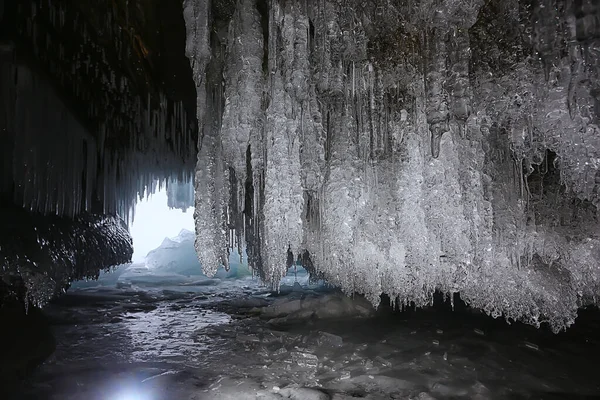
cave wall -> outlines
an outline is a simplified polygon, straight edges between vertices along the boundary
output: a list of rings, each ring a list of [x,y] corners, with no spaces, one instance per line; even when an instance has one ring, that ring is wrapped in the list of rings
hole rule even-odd
[[[180,3],[164,0],[137,0],[104,2],[60,0],[0,1],[0,202],[3,208],[0,224],[1,297],[18,298],[28,304],[41,305],[64,290],[73,279],[97,276],[100,269],[131,261],[132,245],[126,224],[133,218],[131,212],[138,198],[153,192],[168,179],[190,179],[196,155],[197,132],[194,82],[191,69],[185,55],[185,28]],[[10,216],[11,212],[23,219],[22,224]]]
[[[556,331],[572,324],[579,306],[596,303],[600,288],[600,132],[599,128],[600,6],[592,0],[469,1],[402,0],[346,1],[252,0],[228,1],[186,0],[182,6],[187,29],[186,50],[196,83],[200,135],[196,177],[196,248],[207,275],[227,260],[228,248],[246,245],[250,262],[275,288],[291,262],[298,258],[348,293],[360,292],[377,305],[383,292],[399,303],[430,304],[434,291],[459,292],[464,300],[492,315],[537,325],[545,321]]]
[[[98,278],[100,270],[107,270],[112,266],[130,262],[133,253],[132,240],[125,224],[119,217],[86,213],[82,213],[75,217],[47,216],[32,213],[10,203],[0,202],[0,221],[2,228],[0,232],[0,305],[13,304],[15,300],[21,301],[26,309],[30,306],[42,307],[50,300],[64,293],[74,280],[91,279]]]
[[[97,184],[98,153],[96,149],[96,140],[65,104],[61,100],[46,80],[26,65],[15,63],[11,53],[6,50],[0,57],[4,57],[0,67],[0,80],[3,90],[0,94],[3,111],[0,115],[0,124],[3,128],[2,145],[0,150],[3,162],[1,185],[0,189],[6,197],[11,193],[16,204],[22,204],[26,209],[44,214],[54,213],[73,217],[81,211],[91,211],[93,191]]]

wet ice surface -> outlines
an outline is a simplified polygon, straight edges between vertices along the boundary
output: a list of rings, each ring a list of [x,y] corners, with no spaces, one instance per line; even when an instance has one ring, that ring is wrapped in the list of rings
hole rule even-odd
[[[30,379],[17,399],[97,399],[120,400],[197,399],[395,399],[582,398],[600,395],[596,363],[600,354],[599,319],[595,313],[586,313],[585,320],[567,333],[556,336],[527,327],[511,326],[473,314],[422,312],[410,315],[378,315],[369,317],[362,300],[351,301],[332,291],[320,290],[291,291],[274,297],[251,279],[238,280],[224,280],[214,286],[180,286],[157,288],[90,288],[72,292],[48,309],[57,340],[57,351]]]

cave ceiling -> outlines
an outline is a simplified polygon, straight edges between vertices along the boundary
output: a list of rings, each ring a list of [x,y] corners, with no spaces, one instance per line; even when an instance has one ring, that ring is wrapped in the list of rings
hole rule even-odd
[[[126,216],[134,203],[137,191],[143,193],[153,178],[165,178],[170,174],[189,175],[196,150],[195,95],[191,72],[184,54],[185,33],[179,4],[166,1],[115,1],[91,2],[31,0],[5,3],[3,21],[0,35],[6,49],[3,53],[6,80],[15,86],[3,98],[7,117],[3,122],[14,137],[5,148],[7,152],[13,147],[11,158],[19,158],[19,147],[42,146],[44,141],[37,140],[38,127],[27,129],[17,117],[11,120],[9,116],[29,112],[20,109],[16,97],[35,96],[39,84],[59,100],[61,106],[81,125],[79,136],[88,136],[85,146],[89,147],[84,156],[91,165],[85,173],[91,175],[86,182],[89,198],[98,199],[97,210]],[[56,210],[56,204],[48,204],[45,209],[33,204],[33,200],[18,189],[30,177],[21,177],[15,166],[12,172],[16,188],[14,198],[26,207],[45,213]],[[72,204],[65,213],[75,215],[83,208]],[[78,144],[74,150],[63,147],[66,154],[82,153]],[[56,121],[44,121],[38,116],[40,125],[56,125]],[[71,194],[81,188],[63,188]],[[26,99],[26,105],[42,100]],[[114,195],[115,191],[123,194],[120,200]],[[31,104],[32,114],[40,114]],[[55,153],[56,158],[67,156]],[[39,163],[43,160],[28,160]]]

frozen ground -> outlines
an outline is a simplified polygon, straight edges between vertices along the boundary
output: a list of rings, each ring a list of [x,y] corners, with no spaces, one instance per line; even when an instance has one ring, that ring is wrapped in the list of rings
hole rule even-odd
[[[468,312],[431,311],[403,314],[371,310],[368,302],[358,298],[352,300],[324,287],[295,285],[293,275],[280,295],[269,293],[250,277],[214,279],[210,284],[188,284],[120,287],[102,286],[74,290],[45,310],[53,324],[57,342],[56,353],[38,369],[15,399],[106,400],[214,399],[456,399],[586,398],[600,395],[597,371],[600,348],[597,333],[600,326],[600,318],[592,312],[585,313],[580,324],[559,336],[520,325],[509,326],[499,321]]]

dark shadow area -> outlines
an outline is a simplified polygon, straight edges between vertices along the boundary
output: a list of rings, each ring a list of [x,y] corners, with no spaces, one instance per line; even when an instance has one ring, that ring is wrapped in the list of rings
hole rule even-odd
[[[0,318],[2,325],[0,332],[0,386],[5,393],[9,393],[15,390],[18,383],[31,375],[37,367],[55,351],[56,345],[49,320],[40,309],[30,305],[26,313],[24,304],[9,301],[3,303],[0,309]],[[0,294],[6,290],[5,286],[0,280]]]

